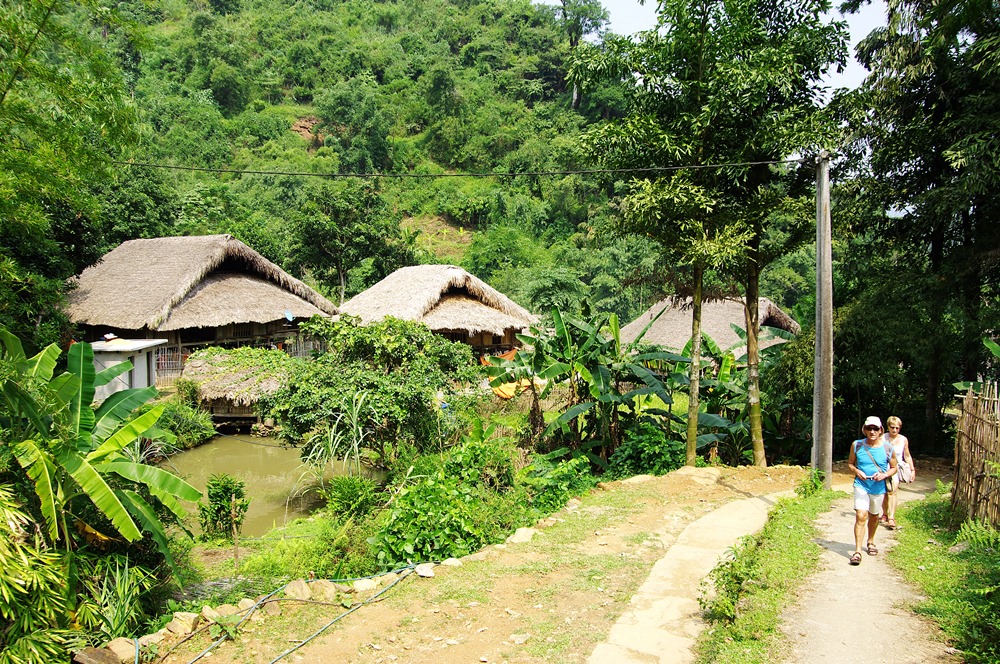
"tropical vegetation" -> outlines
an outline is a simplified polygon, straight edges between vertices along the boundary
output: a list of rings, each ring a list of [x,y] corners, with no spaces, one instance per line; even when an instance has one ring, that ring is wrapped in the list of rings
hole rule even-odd
[[[163,581],[191,578],[185,501],[197,501],[196,489],[153,463],[174,448],[198,444],[214,432],[193,386],[182,383],[170,400],[150,389],[122,391],[95,405],[94,393],[128,366],[95,371],[92,352],[60,307],[75,275],[123,240],[227,232],[338,303],[404,265],[455,262],[543,317],[514,358],[478,367],[468,345],[447,341],[420,325],[391,319],[367,327],[347,317],[302,325],[326,350],[308,359],[286,358],[277,351],[233,352],[234,362],[281,365],[282,384],[257,404],[284,443],[296,445],[324,507],[310,535],[244,558],[242,572],[274,580],[295,573],[364,574],[405,562],[465,553],[543,515],[601,478],[666,472],[683,463],[803,463],[809,458],[813,372],[814,156],[822,148],[833,151],[836,441],[847,440],[870,412],[900,415],[917,454],[939,454],[951,444],[947,409],[954,384],[995,377],[997,362],[980,341],[998,327],[995,188],[998,181],[998,11],[991,0],[904,0],[887,7],[886,25],[866,36],[856,54],[871,72],[859,90],[829,92],[822,81],[847,58],[847,33],[825,0],[657,2],[657,27],[629,38],[608,33],[608,15],[596,0],[563,0],[553,7],[524,0],[142,0],[6,0],[0,19],[0,500],[5,558],[17,557],[0,575],[0,661],[42,659],[80,643],[133,633],[162,607]],[[667,296],[692,299],[691,343],[670,350],[622,340],[619,327]],[[700,329],[701,304],[717,297],[746,298],[740,345],[724,349]],[[777,301],[804,325],[801,335],[761,351],[757,297]],[[222,482],[228,492],[204,504],[207,530],[233,532],[238,484]],[[488,375],[494,386],[522,384],[523,394],[502,404],[483,384]],[[330,480],[330,465],[344,460],[352,472]]]

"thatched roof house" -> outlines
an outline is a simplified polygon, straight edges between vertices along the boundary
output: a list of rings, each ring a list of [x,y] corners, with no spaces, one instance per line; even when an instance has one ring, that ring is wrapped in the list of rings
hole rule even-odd
[[[643,342],[662,346],[670,350],[679,351],[687,344],[691,337],[692,312],[690,299],[676,303],[671,297],[656,303],[637,318],[621,329],[622,342],[632,342],[650,321],[662,310],[666,309],[644,336]],[[746,325],[743,300],[726,299],[704,303],[702,309],[702,331],[714,340],[719,347],[724,350],[743,342],[732,328],[730,322],[743,329]],[[773,302],[765,298],[759,298],[759,325],[778,328],[797,334],[801,327]],[[779,342],[779,338],[761,342],[761,348]]]
[[[478,278],[458,267],[450,265],[419,265],[399,269],[341,306],[341,313],[359,317],[365,324],[391,316],[405,320],[423,322],[432,330],[456,341],[464,341],[483,353],[508,350],[518,343],[514,335],[538,320],[534,315]]]
[[[203,404],[216,418],[245,420],[254,418],[254,407],[261,397],[276,392],[287,379],[293,360],[283,353],[263,349],[246,348],[237,350],[216,352],[212,349],[202,350],[190,357],[184,366],[183,377],[198,383],[199,397]],[[237,359],[231,354],[239,354]]]
[[[318,315],[337,314],[337,308],[321,295],[230,235],[211,235],[130,240],[114,249],[76,278],[76,288],[69,294],[67,312],[72,321],[85,327],[88,337],[96,339],[109,331],[122,337],[166,338],[170,348],[186,351],[191,348],[208,345],[246,345],[279,344],[284,339],[295,334],[297,322]]]

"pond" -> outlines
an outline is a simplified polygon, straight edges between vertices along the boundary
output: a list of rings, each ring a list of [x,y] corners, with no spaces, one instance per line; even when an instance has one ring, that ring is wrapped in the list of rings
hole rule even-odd
[[[297,495],[303,484],[304,467],[300,459],[300,449],[290,447],[283,447],[273,440],[245,435],[219,435],[204,445],[175,454],[162,464],[166,468],[172,470],[199,490],[204,493],[209,476],[225,472],[246,482],[246,493],[251,500],[241,533],[246,537],[257,537],[296,518],[309,515],[310,510],[320,505],[313,491],[305,498],[289,496]],[[190,520],[189,527],[197,531],[197,507],[189,506]]]

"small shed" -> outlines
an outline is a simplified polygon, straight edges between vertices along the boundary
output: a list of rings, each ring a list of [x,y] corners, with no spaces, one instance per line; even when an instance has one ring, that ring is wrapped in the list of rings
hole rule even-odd
[[[110,382],[95,389],[95,400],[99,402],[119,391],[132,388],[142,388],[156,385],[156,363],[155,348],[167,343],[167,339],[132,339],[115,338],[91,343],[94,354],[94,365],[98,372],[126,361],[131,362],[132,369],[116,377]]]

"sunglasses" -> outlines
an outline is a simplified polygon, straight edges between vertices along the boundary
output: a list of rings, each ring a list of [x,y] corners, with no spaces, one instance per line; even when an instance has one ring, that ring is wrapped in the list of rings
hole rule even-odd
[[[869,431],[880,431],[881,429],[880,427],[874,426],[867,426],[863,428],[866,432]]]

